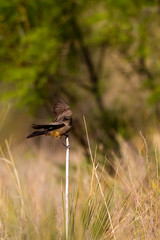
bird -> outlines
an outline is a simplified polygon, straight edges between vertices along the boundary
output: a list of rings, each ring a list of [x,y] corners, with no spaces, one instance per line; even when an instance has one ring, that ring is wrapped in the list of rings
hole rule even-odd
[[[68,132],[71,130],[72,126],[72,111],[69,105],[66,104],[63,100],[59,99],[58,99],[55,104],[54,108],[53,109],[53,113],[55,116],[55,118],[52,123],[48,124],[32,124],[32,128],[37,130],[31,133],[31,134],[26,137],[29,138],[30,138],[43,135],[50,136],[60,139],[62,142],[61,137],[63,136],[67,137],[68,136]]]

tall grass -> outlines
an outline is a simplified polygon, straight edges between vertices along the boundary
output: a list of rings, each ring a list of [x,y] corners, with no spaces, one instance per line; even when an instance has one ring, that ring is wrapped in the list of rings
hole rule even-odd
[[[78,148],[71,156],[70,191],[69,195],[70,199],[70,206],[69,239],[80,240],[84,239],[88,240],[123,239],[160,239],[160,192],[159,173],[160,135],[156,132],[151,135],[148,140],[141,134],[133,141],[135,145],[126,142],[119,137],[121,153],[121,157],[116,156],[113,152],[112,160],[104,157],[104,161],[114,169],[114,175],[110,175],[105,167],[98,163],[98,150],[96,146],[94,150],[89,138],[85,122],[88,145],[88,150],[91,164],[88,163],[83,155],[78,153]],[[31,154],[31,150],[27,151],[20,157],[17,153],[12,154],[12,146],[6,141],[1,148],[0,165],[0,239],[11,239],[15,240],[26,239],[41,239],[45,240],[58,239],[65,239],[65,226],[63,212],[64,173],[51,161],[44,161],[44,158],[37,159],[38,154]],[[75,161],[73,165],[72,158],[74,155]]]

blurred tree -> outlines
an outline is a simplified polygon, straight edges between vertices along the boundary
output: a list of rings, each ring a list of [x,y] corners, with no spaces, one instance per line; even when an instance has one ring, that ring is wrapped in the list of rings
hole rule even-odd
[[[104,100],[104,93],[108,90],[106,82],[109,70],[106,65],[106,59],[111,57],[106,53],[110,49],[115,52],[119,53],[121,57],[126,59],[141,81],[141,85],[150,90],[151,94],[151,100],[155,105],[159,100],[159,91],[160,87],[158,82],[159,76],[159,35],[157,31],[159,24],[159,13],[160,7],[156,1],[150,0],[133,1],[123,0],[112,1],[110,0],[102,0],[98,1],[92,0],[70,0],[66,1],[58,0],[45,0],[33,1],[13,0],[9,1],[1,0],[0,7],[0,67],[1,75],[0,79],[1,95],[1,100],[5,101],[9,100],[14,101],[17,105],[29,107],[34,113],[41,106],[48,107],[56,98],[61,97],[79,111],[75,111],[75,123],[79,127],[74,129],[74,133],[82,144],[86,143],[79,129],[83,128],[82,118],[79,116],[79,112],[90,116],[87,116],[91,134],[97,141],[102,143],[106,146],[117,146],[115,136],[117,132],[127,135],[126,122],[114,106],[111,106],[112,111],[106,108]],[[118,70],[124,73],[124,77],[129,78],[122,69]]]

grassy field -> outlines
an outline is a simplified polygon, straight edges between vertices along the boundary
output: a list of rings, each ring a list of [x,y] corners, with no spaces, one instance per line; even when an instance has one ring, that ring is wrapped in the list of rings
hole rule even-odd
[[[69,229],[70,235],[69,239],[81,240],[84,239],[88,240],[123,239],[160,239],[160,205],[159,174],[160,134],[156,130],[146,138],[141,133],[130,142],[126,142],[121,138],[117,136],[120,146],[121,157],[117,156],[113,151],[112,157],[108,158],[104,156],[104,165],[99,163],[99,150],[97,146],[92,146],[88,136],[88,149],[82,150],[78,145],[74,146],[74,140],[71,138],[70,161],[70,220]],[[65,149],[58,141],[48,138],[40,138],[38,143],[33,140],[29,141],[24,141],[15,147],[13,141],[1,139],[0,158],[0,239],[12,239],[14,240],[27,239],[33,240],[38,239],[44,240],[55,239],[65,239],[64,204],[65,176]],[[114,172],[111,176],[107,171],[105,166],[111,166]],[[87,160],[84,153],[89,153]]]

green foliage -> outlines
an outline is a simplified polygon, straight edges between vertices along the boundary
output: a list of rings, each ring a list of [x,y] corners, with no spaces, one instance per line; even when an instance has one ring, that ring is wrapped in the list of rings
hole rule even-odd
[[[160,85],[157,85],[155,89],[153,91],[151,95],[150,94],[149,102],[152,104],[158,103],[160,100]]]
[[[16,103],[18,106],[27,108],[38,111],[39,107],[45,106],[55,98],[61,97],[74,104],[72,107],[77,107],[77,103],[83,99],[87,99],[87,103],[93,101],[95,105],[95,113],[92,118],[98,117],[101,123],[106,122],[107,127],[104,133],[100,136],[106,142],[105,137],[114,126],[115,132],[123,132],[123,135],[129,135],[123,123],[123,119],[120,119],[118,112],[113,103],[111,107],[114,113],[107,118],[103,118],[104,115],[110,115],[110,110],[106,109],[103,98],[106,92],[110,90],[108,82],[114,80],[114,71],[110,70],[106,62],[106,58],[110,59],[112,52],[127,62],[133,70],[131,74],[137,75],[139,80],[139,84],[144,86],[144,82],[149,80],[155,83],[155,90],[157,85],[157,80],[160,74],[158,58],[160,49],[155,47],[159,42],[159,34],[157,30],[159,22],[158,13],[159,7],[156,2],[147,0],[135,1],[119,0],[114,2],[110,0],[90,1],[92,0],[67,1],[57,0],[23,1],[15,0],[9,1],[1,0],[0,7],[0,70],[1,74],[0,79],[0,83],[1,93],[0,100],[4,102],[8,101]],[[149,85],[146,85],[146,89],[150,91],[152,100],[157,95]],[[126,78],[125,73],[125,67],[121,70],[117,70]],[[115,121],[117,126],[122,126],[120,131],[115,126]],[[96,126],[89,131],[93,132]],[[151,102],[155,105],[155,100]],[[103,125],[98,127],[103,129]]]

